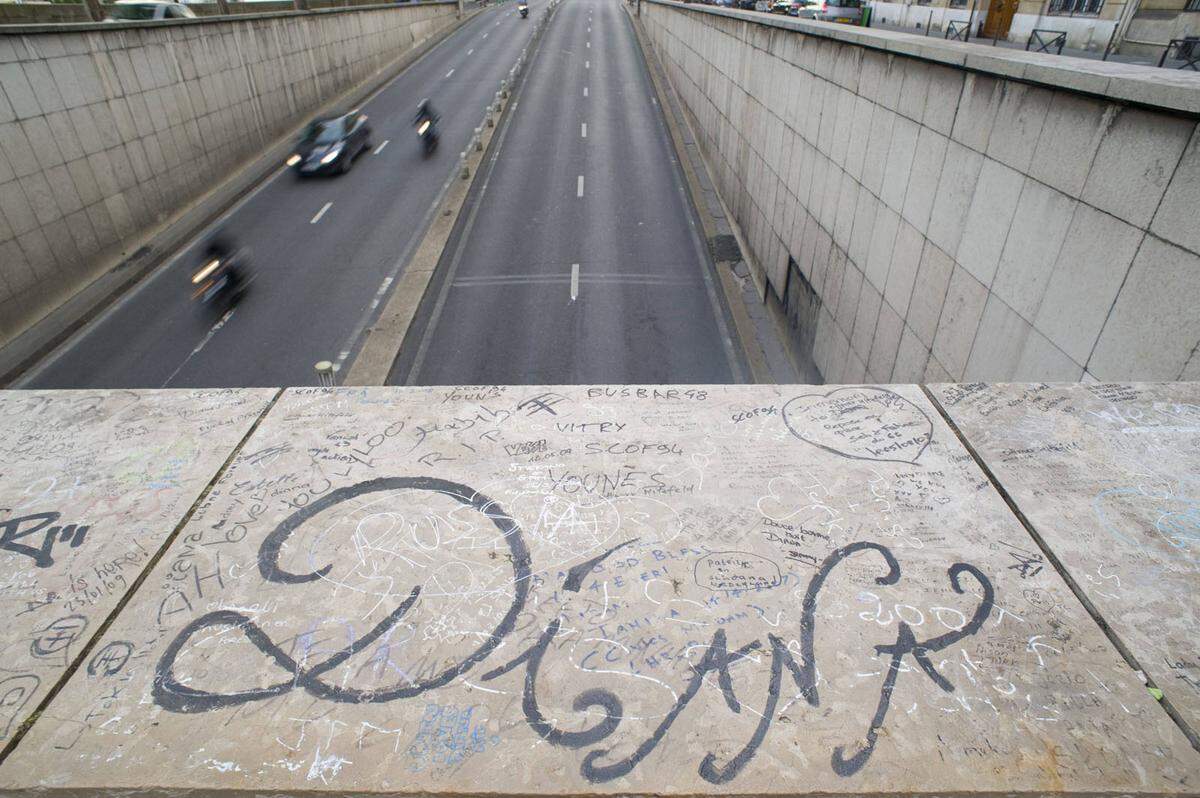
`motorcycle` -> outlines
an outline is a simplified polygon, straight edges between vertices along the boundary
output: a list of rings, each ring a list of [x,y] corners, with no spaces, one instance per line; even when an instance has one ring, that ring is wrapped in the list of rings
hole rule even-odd
[[[518,5],[518,10],[522,18],[527,18],[529,10],[527,4],[522,3]]]
[[[427,156],[431,155],[437,148],[439,138],[435,121],[429,117],[425,117],[418,122],[416,126],[416,131],[418,136],[422,142],[424,147],[424,154]]]
[[[197,287],[191,298],[207,309],[218,315],[222,315],[233,308],[243,297],[247,291],[252,278],[248,278],[242,263],[245,259],[245,250],[241,250],[226,255],[210,257],[191,277],[191,284]]]

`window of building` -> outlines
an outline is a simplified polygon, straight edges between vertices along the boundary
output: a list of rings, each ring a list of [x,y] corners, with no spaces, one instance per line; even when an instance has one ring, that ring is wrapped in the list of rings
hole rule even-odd
[[[1200,11],[1200,0],[1189,0],[1185,6],[1185,11]]]
[[[1050,0],[1048,13],[1052,15],[1098,15],[1103,6],[1105,0]],[[1200,0],[1192,0],[1196,2]]]
[[[968,4],[968,0],[949,0],[949,6],[953,8],[965,8]]]

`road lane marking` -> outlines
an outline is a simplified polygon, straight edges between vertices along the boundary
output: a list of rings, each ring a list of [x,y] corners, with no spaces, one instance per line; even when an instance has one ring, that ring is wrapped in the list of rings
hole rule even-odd
[[[588,97],[588,91],[589,93],[588,87],[585,86],[583,90],[583,95],[584,97]]]
[[[586,46],[589,50],[590,48],[590,41],[587,41],[586,44]]]
[[[571,269],[570,297],[572,302],[576,300],[579,292],[579,263],[573,263]]]
[[[310,224],[314,224],[318,223],[323,216],[329,209],[333,205],[332,201],[325,203],[325,204],[310,221]]]
[[[482,37],[484,39],[486,39],[487,38],[489,34],[488,33],[484,33]]]
[[[581,123],[581,138],[587,138],[587,123]]]
[[[177,368],[172,373],[160,387],[165,389],[169,384],[190,361],[196,355],[202,351],[207,344],[216,334],[232,317],[237,308],[231,308],[213,325],[204,337]]]
[[[584,193],[584,176],[580,175],[577,182],[577,197],[583,197]]]
[[[387,146],[390,140],[385,140],[375,149],[373,154],[377,155],[381,153],[383,149]]]
[[[467,54],[468,56],[474,53],[474,47],[467,52]]]
[[[585,61],[585,69],[590,69],[590,61]]]
[[[450,78],[453,74],[455,71],[455,69],[451,69],[445,76],[446,78]]]

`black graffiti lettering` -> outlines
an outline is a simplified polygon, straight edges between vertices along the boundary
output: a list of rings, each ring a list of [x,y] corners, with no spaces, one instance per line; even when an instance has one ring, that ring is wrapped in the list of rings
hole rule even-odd
[[[363,495],[383,491],[427,491],[444,496],[487,517],[506,540],[512,572],[513,597],[506,613],[473,652],[452,661],[433,658],[398,684],[364,691],[323,677],[375,643],[389,646],[388,637],[419,599],[423,586],[413,586],[407,598],[369,631],[313,666],[307,661],[313,645],[310,634],[293,639],[287,651],[246,614],[224,609],[199,616],[178,632],[157,663],[152,692],[155,703],[171,712],[197,713],[276,698],[298,688],[318,699],[342,703],[383,703],[411,697],[447,685],[487,659],[516,629],[533,585],[544,583],[544,576],[532,574],[531,558],[520,527],[493,500],[464,485],[429,477],[378,478],[331,491],[298,508],[262,541],[257,560],[263,580],[285,585],[309,583],[330,576],[338,564],[331,562],[305,573],[290,571],[279,559],[292,534],[321,513]],[[568,730],[544,713],[537,694],[546,657],[566,646],[568,635],[561,635],[565,616],[559,613],[519,655],[483,673],[483,682],[523,669],[522,709],[527,726],[547,743],[572,750],[585,750],[579,773],[594,785],[627,776],[657,749],[712,674],[726,706],[735,715],[743,712],[733,668],[765,648],[762,639],[732,647],[723,627],[713,633],[699,662],[691,663],[686,685],[649,735],[617,760],[612,746],[603,746],[618,730],[624,717],[624,703],[616,691],[589,687],[577,692],[571,704],[574,712],[600,715],[584,729]],[[884,587],[900,583],[901,563],[885,545],[861,540],[839,548],[819,563],[805,590],[798,623],[799,656],[789,650],[786,635],[767,634],[770,664],[766,695],[751,734],[739,751],[721,762],[711,750],[698,763],[699,776],[714,786],[729,783],[747,767],[763,744],[776,717],[785,675],[790,676],[804,701],[813,708],[820,706],[816,649],[817,613],[824,587],[838,566],[856,555],[874,554],[869,563],[880,570],[873,583]],[[830,756],[831,770],[844,778],[858,773],[872,757],[907,656],[942,692],[956,689],[936,668],[930,656],[978,633],[994,609],[994,590],[988,578],[975,566],[956,562],[947,569],[951,589],[960,596],[967,592],[963,577],[969,575],[979,587],[971,592],[979,599],[969,621],[959,628],[920,641],[910,625],[899,619],[895,642],[874,647],[875,655],[887,661],[886,672],[864,738],[854,747],[837,745]],[[180,655],[202,632],[215,627],[236,629],[285,675],[276,682],[243,690],[219,692],[192,687],[197,677],[180,679],[175,670]],[[562,591],[579,594],[588,576],[634,538],[569,568],[563,579]],[[111,644],[93,656],[87,670],[94,675],[115,673],[123,667],[131,652],[110,650]],[[65,651],[73,638],[69,625],[45,629],[42,644],[48,652]],[[381,674],[388,655],[383,651],[362,666]],[[174,611],[164,598],[159,620]]]
[[[564,731],[547,722],[540,710],[536,695],[536,684],[541,662],[548,648],[560,629],[561,619],[556,617],[547,627],[532,646],[507,664],[486,673],[481,678],[486,681],[494,679],[523,664],[526,666],[522,705],[526,720],[533,731],[552,744],[574,749],[592,745],[609,736],[619,725],[623,710],[619,697],[610,691],[601,689],[586,690],[575,697],[572,707],[577,712],[584,712],[594,707],[604,710],[604,718],[594,726],[579,732]],[[630,540],[612,547],[600,555],[570,568],[563,582],[563,590],[579,593],[582,581],[595,567],[616,551],[634,542]]]
[[[35,632],[35,636],[30,645],[30,655],[37,659],[47,659],[59,661],[65,666],[69,661],[70,647],[88,626],[88,619],[82,615],[74,614],[57,619],[41,629]]]
[[[47,568],[54,564],[52,549],[58,543],[65,543],[71,548],[77,548],[83,543],[89,527],[85,525],[69,524],[65,526],[50,526],[62,516],[57,512],[43,512],[9,519],[0,523],[0,548],[30,557],[38,568]],[[40,533],[44,536],[39,546],[34,546],[17,542]]]
[[[554,405],[567,401],[568,397],[554,392],[547,392],[532,397],[523,401],[516,406],[516,410],[528,410],[527,416],[531,416],[540,412],[545,412],[553,415],[557,415],[557,411],[553,409]]]
[[[20,674],[0,680],[0,722],[4,723],[0,731],[0,739],[7,739],[22,709],[29,701],[40,685],[40,678],[34,674]]]
[[[92,676],[100,676],[104,677],[114,675],[122,669],[132,654],[133,648],[132,644],[126,641],[114,641],[107,644],[93,655],[87,666],[87,673]]]
[[[473,652],[435,675],[416,683],[369,691],[326,684],[318,678],[393,628],[420,595],[420,586],[414,587],[406,600],[368,633],[315,667],[306,669],[281,650],[251,618],[234,611],[213,611],[194,620],[178,633],[157,663],[153,691],[155,702],[167,710],[179,712],[200,712],[266,699],[300,687],[318,697],[344,703],[382,703],[415,696],[449,683],[485,659],[511,632],[526,603],[530,589],[531,561],[520,527],[493,500],[462,484],[434,478],[418,477],[379,478],[336,489],[291,514],[265,538],[259,549],[259,571],[266,581],[288,584],[311,582],[332,572],[332,563],[306,575],[287,572],[279,564],[280,551],[292,533],[310,518],[342,502],[373,492],[400,490],[418,490],[439,493],[479,512],[493,523],[507,542],[513,574],[513,600],[495,628]],[[241,629],[251,644],[293,676],[286,681],[263,688],[233,693],[218,693],[187,688],[174,677],[174,663],[185,644],[199,631],[212,626],[231,626]]]
[[[959,580],[961,573],[969,573],[978,581],[983,591],[983,595],[970,621],[960,629],[923,641],[918,641],[907,623],[900,621],[897,639],[894,644],[876,646],[876,653],[891,655],[875,714],[868,729],[865,745],[847,759],[843,746],[836,747],[830,760],[833,770],[840,775],[848,776],[858,772],[867,762],[874,750],[879,731],[885,721],[903,657],[910,653],[922,670],[944,692],[954,692],[954,686],[938,672],[929,657],[929,653],[939,651],[978,631],[991,612],[994,602],[994,591],[988,579],[974,566],[957,562],[948,571],[953,591],[960,594],[964,592]]]
[[[711,671],[716,671],[726,701],[731,711],[740,712],[740,705],[732,692],[728,669],[729,665],[745,657],[752,651],[761,647],[761,641],[754,641],[730,653],[727,648],[724,629],[718,629],[714,634],[703,658],[699,663],[691,666],[693,674],[685,690],[651,735],[629,756],[607,765],[597,764],[597,760],[610,753],[604,749],[593,750],[586,755],[581,766],[581,774],[592,783],[606,782],[628,774],[647,756],[654,750],[686,707],[699,691],[703,684],[705,675]],[[711,754],[704,759],[712,770]],[[702,767],[701,776],[706,775]]]
[[[195,713],[257,701],[287,693],[299,686],[317,697],[344,703],[369,703],[390,700],[371,691],[362,691],[330,685],[320,680],[320,676],[338,666],[376,640],[394,626],[419,596],[419,588],[414,588],[407,599],[367,634],[314,667],[306,669],[275,644],[265,632],[247,616],[239,612],[228,610],[214,611],[198,618],[186,626],[167,648],[157,666],[152,691],[155,702],[166,710],[181,713]],[[239,628],[250,643],[292,676],[266,687],[232,693],[219,693],[191,688],[175,679],[173,670],[175,661],[183,647],[194,635],[207,628],[225,626]]]

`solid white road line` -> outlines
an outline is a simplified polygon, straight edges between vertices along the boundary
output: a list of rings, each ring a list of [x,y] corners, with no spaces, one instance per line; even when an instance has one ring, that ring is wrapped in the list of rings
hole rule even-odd
[[[584,193],[584,176],[580,175],[577,182],[577,197],[583,197]]]
[[[579,263],[572,264],[571,271],[570,296],[572,302],[577,299],[579,291]]]
[[[333,205],[332,201],[326,203],[316,214],[310,221],[310,224],[315,224],[319,222],[323,216],[329,209]]]
[[[445,76],[446,78],[450,78],[453,74],[455,71],[455,69],[451,69]]]
[[[587,138],[587,123],[581,123],[581,138]]]
[[[380,154],[385,147],[386,147],[390,140],[385,140],[374,150],[374,154],[376,155]]]

